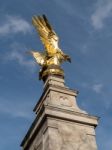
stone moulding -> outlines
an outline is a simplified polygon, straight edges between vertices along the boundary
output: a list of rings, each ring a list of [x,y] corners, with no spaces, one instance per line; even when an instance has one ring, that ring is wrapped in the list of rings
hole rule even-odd
[[[36,117],[30,128],[27,133],[22,142],[21,145],[23,148],[23,150],[91,150],[97,150],[97,148],[95,136],[95,129],[98,124],[98,120],[99,118],[88,114],[88,113],[82,110],[78,107],[76,99],[77,97],[78,92],[76,90],[72,90],[65,86],[64,81],[64,79],[62,79],[55,77],[48,77],[44,85],[44,90],[39,100],[35,106],[33,111],[36,113]]]

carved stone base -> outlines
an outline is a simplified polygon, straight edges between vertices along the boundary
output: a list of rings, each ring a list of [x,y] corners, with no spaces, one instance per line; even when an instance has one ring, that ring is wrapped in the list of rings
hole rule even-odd
[[[98,123],[98,119],[99,118],[88,115],[85,111],[80,110],[76,103],[76,101],[77,91],[75,91],[71,90],[64,85],[64,80],[60,78],[57,78],[50,76],[46,82],[44,86],[44,91],[40,99],[34,109],[35,113],[36,112],[37,116],[28,132],[23,141],[21,145],[23,148],[23,150],[97,150],[97,148],[95,136],[95,127],[96,127]]]

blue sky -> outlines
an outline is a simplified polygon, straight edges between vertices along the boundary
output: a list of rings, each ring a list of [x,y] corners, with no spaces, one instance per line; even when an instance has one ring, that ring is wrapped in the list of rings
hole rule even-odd
[[[53,1],[45,0],[9,0],[11,1],[4,0],[0,0],[0,121],[0,149],[5,150],[9,149],[14,150],[20,150],[20,144],[23,138],[35,117],[35,115],[32,111],[43,90],[43,82],[38,80],[38,75],[39,67],[30,56],[26,55],[25,52],[32,49],[39,50],[43,49],[41,42],[31,22],[32,15],[37,15],[46,14],[59,37],[60,37],[60,46],[63,51],[71,56],[72,60],[71,64],[67,63],[63,64],[66,76],[65,75],[66,85],[73,89],[79,90],[79,94],[77,100],[79,107],[91,114],[100,117],[99,125],[96,130],[96,137],[99,150],[105,150],[112,149],[112,99],[112,59],[112,0],[51,0]]]

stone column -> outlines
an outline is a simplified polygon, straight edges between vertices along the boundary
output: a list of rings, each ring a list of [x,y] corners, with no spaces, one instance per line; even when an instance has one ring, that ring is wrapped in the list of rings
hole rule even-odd
[[[23,150],[97,150],[96,140],[95,135],[95,129],[98,124],[98,118],[93,116],[91,116],[77,106],[76,98],[78,93],[76,90],[72,90],[65,86],[64,79],[56,76],[49,76],[44,84],[44,88],[43,93],[36,105],[34,109],[35,113],[36,113],[36,117],[28,132],[22,142],[21,145],[23,148]]]

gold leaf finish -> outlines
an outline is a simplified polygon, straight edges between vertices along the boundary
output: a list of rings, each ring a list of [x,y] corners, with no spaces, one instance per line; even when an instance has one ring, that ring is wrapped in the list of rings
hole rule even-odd
[[[55,32],[52,28],[46,16],[44,15],[42,16],[35,16],[32,18],[32,22],[36,29],[44,46],[44,50],[46,50],[42,53],[35,51],[30,51],[31,55],[32,54],[36,61],[41,67],[41,69],[39,75],[39,79],[43,79],[50,74],[58,75],[63,76],[64,76],[64,73],[60,66],[63,61],[67,61],[71,62],[71,60],[69,56],[63,53],[63,51],[59,48],[58,41],[59,43],[59,38]]]

